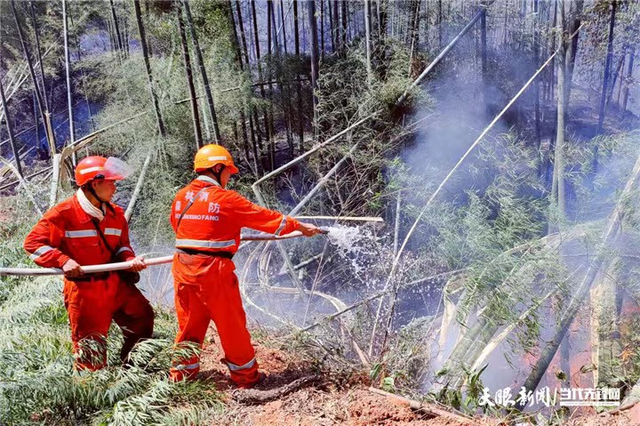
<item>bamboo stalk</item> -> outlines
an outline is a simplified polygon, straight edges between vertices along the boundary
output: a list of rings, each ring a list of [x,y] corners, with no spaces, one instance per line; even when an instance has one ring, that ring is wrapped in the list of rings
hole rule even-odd
[[[138,197],[142,189],[147,170],[150,164],[153,152],[153,148],[149,150],[144,162],[137,182],[135,188],[128,205],[125,214],[125,220],[129,221],[133,212],[134,207]]]
[[[506,327],[486,345],[480,354],[472,364],[471,371],[478,370],[485,360],[502,341],[520,324],[549,298],[558,291],[557,287],[549,292],[520,315],[517,320]]]
[[[357,148],[359,144],[357,141],[351,148],[349,152],[328,171],[294,208],[290,211],[289,215],[294,215],[300,211],[311,199],[328,181],[330,177],[336,173],[349,158],[350,158]]]
[[[39,171],[24,177],[25,181],[26,180],[45,173],[51,170],[51,167],[47,167]],[[0,186],[0,191],[7,189],[12,186],[17,184],[21,182],[22,181],[18,179],[18,180],[4,184],[4,185]]]
[[[541,380],[579,309],[584,306],[584,302],[595,280],[605,272],[611,263],[608,254],[608,249],[613,246],[621,232],[622,225],[625,218],[625,209],[629,196],[636,191],[640,181],[640,155],[636,160],[633,170],[609,217],[598,248],[596,257],[590,265],[578,288],[574,291],[574,295],[565,309],[559,323],[553,338],[545,347],[541,355],[524,384],[525,388],[529,390],[536,389]]]
[[[42,216],[43,213],[39,207],[33,195],[28,186],[28,184],[24,177],[21,175],[17,169],[12,163],[5,159],[0,157],[0,160],[4,162],[9,169],[13,172],[23,185],[31,201],[39,215]]]
[[[463,29],[440,53],[427,67],[420,75],[405,91],[396,102],[396,106],[401,105],[406,99],[410,90],[417,86],[433,69],[444,57],[473,26],[486,12],[486,7],[488,6],[483,5],[473,18]]]
[[[371,114],[366,117],[353,124],[325,141],[315,146],[303,154],[264,176],[255,182],[252,186],[255,192],[259,184],[279,174],[297,164],[315,152],[329,144],[350,131],[364,123],[375,116],[375,114]]]
[[[53,173],[52,175],[50,191],[49,208],[53,207],[57,203],[59,177],[60,173],[60,169],[62,165],[61,156],[63,154],[56,153],[52,153],[52,169]]]
[[[528,87],[546,67],[553,59],[559,51],[557,49],[547,60],[532,76],[518,92],[484,130],[480,135],[473,143],[440,184],[436,190],[431,196],[423,208],[405,237],[402,244],[395,257],[392,266],[391,271],[385,285],[386,290],[393,279],[399,259],[407,244],[411,236],[417,227],[426,211],[431,205],[442,189],[449,180],[476,147],[519,97],[525,92]],[[370,343],[369,353],[371,356],[378,321],[381,310],[381,305],[382,301],[380,301],[373,327]]]

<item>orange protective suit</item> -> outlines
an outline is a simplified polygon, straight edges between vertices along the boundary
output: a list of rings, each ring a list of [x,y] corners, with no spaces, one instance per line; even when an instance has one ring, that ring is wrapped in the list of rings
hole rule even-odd
[[[154,314],[148,301],[136,286],[122,281],[116,272],[99,274],[88,274],[80,278],[64,279],[64,303],[68,312],[75,357],[76,369],[98,370],[106,365],[106,348],[104,340],[113,319],[123,331],[124,341],[120,356],[125,361],[131,349],[140,339],[152,337]],[[30,258],[40,266],[61,268],[71,258],[81,265],[104,264],[112,261],[112,253],[104,244],[96,229],[91,217],[81,208],[76,194],[46,212],[25,239],[24,249],[31,254]],[[121,208],[111,203],[112,210],[107,207],[104,219],[98,224],[111,248],[116,252],[117,261],[126,261],[136,257],[130,245],[127,223]]]
[[[174,276],[175,303],[179,326],[176,344],[187,341],[202,344],[210,321],[213,320],[217,328],[231,378],[239,387],[250,387],[259,380],[258,367],[248,331],[234,264],[230,258],[239,248],[241,228],[245,227],[279,235],[289,233],[297,229],[300,224],[295,219],[253,204],[236,192],[221,188],[215,180],[205,176],[200,176],[187,186],[179,191],[173,203],[170,220],[176,234],[176,244],[177,252],[174,256],[172,272]],[[189,359],[176,359],[170,373],[174,381],[195,377],[199,370],[199,359],[195,356]],[[192,204],[184,214],[178,227],[179,219],[185,207],[193,200]]]

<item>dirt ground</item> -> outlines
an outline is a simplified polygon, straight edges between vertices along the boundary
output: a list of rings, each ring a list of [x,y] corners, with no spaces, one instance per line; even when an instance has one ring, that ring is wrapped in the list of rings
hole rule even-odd
[[[408,404],[370,391],[368,377],[362,373],[355,373],[319,371],[311,362],[295,351],[277,350],[267,344],[256,343],[256,351],[261,370],[269,373],[264,382],[251,391],[237,390],[229,380],[225,364],[221,361],[223,357],[214,329],[209,336],[213,342],[206,347],[202,355],[200,377],[214,379],[226,403],[226,409],[213,418],[211,424],[218,425],[258,426],[266,425],[307,426],[345,425],[350,426],[372,425],[417,426],[437,426],[472,425],[487,426],[508,425],[509,423],[494,418],[480,417],[471,418],[452,413],[450,417],[443,413],[435,415],[412,409]],[[564,424],[571,426],[623,426],[640,425],[640,406],[616,415],[602,416],[596,413],[586,414],[568,420]],[[310,378],[309,382],[276,399],[265,402],[242,402],[247,396],[272,394],[284,388],[289,384],[303,378]],[[445,407],[426,405],[426,409],[446,411]],[[518,423],[523,426],[529,423]]]
[[[633,409],[613,415],[609,415],[591,414],[575,418],[566,423],[569,426],[633,426],[640,425],[640,406],[636,406]]]
[[[366,375],[354,373],[335,373],[319,372],[310,362],[288,352],[266,347],[260,344],[256,345],[257,358],[260,364],[260,370],[268,373],[267,379],[257,387],[258,393],[267,393],[280,388],[298,379],[311,377],[315,379],[288,394],[269,402],[248,404],[237,402],[238,398],[251,391],[235,390],[228,378],[226,367],[221,361],[223,357],[218,345],[214,342],[205,348],[201,361],[201,376],[215,379],[219,384],[218,389],[223,393],[227,406],[225,410],[212,420],[215,425],[280,425],[284,426],[305,425],[346,425],[350,426],[369,425],[413,425],[417,426],[496,425],[500,422],[485,419],[447,418],[440,416],[435,416],[411,409],[408,405],[369,391],[369,384]]]

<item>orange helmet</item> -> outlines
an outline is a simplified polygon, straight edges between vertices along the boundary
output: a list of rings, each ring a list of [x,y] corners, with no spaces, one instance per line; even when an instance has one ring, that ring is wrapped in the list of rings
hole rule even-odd
[[[122,161],[113,157],[106,158],[99,156],[89,156],[80,161],[75,168],[75,180],[77,185],[82,186],[94,179],[117,180],[122,180],[127,178],[131,173],[130,167]]]
[[[231,154],[222,146],[214,144],[209,144],[200,148],[196,154],[194,160],[194,170],[198,172],[206,170],[218,164],[222,164],[229,168],[231,174],[238,173],[238,169],[234,164]]]

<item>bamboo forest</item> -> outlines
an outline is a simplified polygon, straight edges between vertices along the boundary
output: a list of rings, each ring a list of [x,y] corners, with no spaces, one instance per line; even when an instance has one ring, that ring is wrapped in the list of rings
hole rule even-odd
[[[0,425],[640,425],[640,2],[636,0],[0,0]]]

